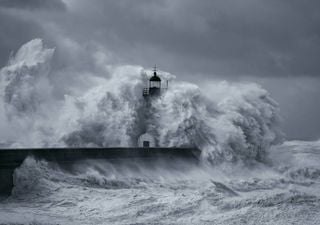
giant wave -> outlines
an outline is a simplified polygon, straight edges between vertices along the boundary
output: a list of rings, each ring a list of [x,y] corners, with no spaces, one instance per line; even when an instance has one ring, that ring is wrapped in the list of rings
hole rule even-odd
[[[83,93],[76,95],[65,94],[63,99],[55,99],[52,93],[53,86],[49,78],[55,74],[50,70],[54,49],[44,47],[43,40],[35,39],[22,46],[15,55],[10,58],[8,65],[1,69],[1,115],[2,120],[1,141],[3,146],[39,147],[60,146],[134,147],[141,132],[142,125],[146,125],[148,130],[156,134],[157,142],[163,147],[195,146],[202,150],[203,157],[215,162],[227,160],[253,160],[264,161],[266,150],[272,145],[282,141],[283,135],[279,127],[278,105],[269,95],[266,90],[255,84],[231,84],[225,81],[211,84],[211,95],[203,95],[201,88],[193,84],[174,80],[175,76],[165,72],[160,73],[167,79],[171,80],[169,88],[162,97],[152,102],[152,109],[145,109],[141,92],[145,84],[147,70],[139,66],[125,65],[118,66],[106,65],[106,76],[97,78],[97,83]],[[142,110],[151,110],[152,116],[149,121],[145,121],[140,115]]]

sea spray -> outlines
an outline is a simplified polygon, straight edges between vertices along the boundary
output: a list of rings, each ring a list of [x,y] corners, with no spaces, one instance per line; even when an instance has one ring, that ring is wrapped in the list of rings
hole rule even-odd
[[[1,77],[2,99],[5,104],[6,113],[10,118],[16,115],[28,114],[36,113],[42,102],[48,100],[50,93],[50,85],[47,80],[50,69],[50,62],[54,53],[54,49],[45,48],[41,39],[34,39],[20,48],[15,55],[10,58],[7,66],[1,69]]]
[[[27,147],[69,146],[76,147],[132,147],[137,146],[137,139],[142,133],[145,126],[150,133],[158,134],[154,137],[160,147],[196,147],[202,150],[202,157],[212,162],[217,163],[225,161],[263,161],[265,153],[270,146],[281,142],[283,136],[279,126],[278,107],[276,102],[270,97],[266,91],[256,84],[232,84],[225,82],[218,82],[211,85],[212,89],[216,89],[219,95],[211,97],[203,94],[201,87],[185,82],[174,81],[170,83],[169,88],[162,96],[152,102],[150,107],[145,107],[142,91],[146,81],[146,74],[150,72],[139,66],[107,66],[106,78],[99,77],[97,84],[80,95],[73,96],[66,94],[63,100],[57,100],[50,92],[50,88],[42,93],[40,87],[44,83],[51,87],[48,77],[53,50],[45,48],[41,40],[36,39],[22,46],[6,67],[1,70],[1,77],[7,81],[2,83],[1,90],[1,101],[3,108],[1,118],[8,118],[4,127],[7,131],[1,130],[1,134],[7,132],[15,135],[2,135],[6,139],[1,141],[11,146],[17,145]],[[152,116],[147,120],[141,116],[146,110],[150,111]],[[166,78],[172,80],[174,76],[160,71],[159,75],[165,74]],[[16,120],[9,120],[13,114]],[[15,121],[19,121],[18,126]]]
[[[191,166],[184,161],[172,165],[168,167],[158,164],[148,163],[144,160],[137,161],[123,160],[119,163],[106,160],[86,160],[77,162],[72,169],[72,173],[64,171],[53,164],[28,158],[15,173],[15,185],[12,196],[0,203],[0,222],[4,224],[33,224],[35,219],[41,224],[50,221],[61,224],[89,224],[93,221],[98,224],[129,224],[133,222],[149,224],[156,223],[174,224],[178,222],[182,224],[200,224],[207,223],[230,224],[237,223],[247,224],[249,220],[254,224],[261,223],[302,224],[312,224],[320,219],[319,214],[320,199],[319,192],[319,173],[314,169],[319,169],[319,142],[312,143],[300,142],[286,142],[282,145],[272,148],[272,156],[276,161],[273,168],[260,163],[253,167],[243,167],[233,163],[226,163],[211,167]],[[289,165],[301,167],[302,171],[298,170],[294,174]],[[281,171],[277,170],[277,166],[284,166],[289,167]]]

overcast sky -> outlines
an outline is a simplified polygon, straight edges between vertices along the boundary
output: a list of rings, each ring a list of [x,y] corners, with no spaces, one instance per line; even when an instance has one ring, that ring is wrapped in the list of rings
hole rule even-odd
[[[312,140],[320,137],[320,58],[320,0],[314,0],[193,0],[24,0],[0,0],[0,66],[5,65],[12,50],[16,50],[24,43],[34,38],[42,38],[49,47],[56,47],[56,57],[53,65],[54,69],[73,67],[82,70],[91,70],[94,66],[88,54],[92,49],[100,49],[107,52],[113,63],[136,64],[149,68],[156,63],[164,70],[177,75],[180,80],[187,80],[200,84],[209,80],[227,80],[233,82],[257,82],[269,91],[272,97],[279,102],[284,122],[283,126],[288,138],[295,138]]]

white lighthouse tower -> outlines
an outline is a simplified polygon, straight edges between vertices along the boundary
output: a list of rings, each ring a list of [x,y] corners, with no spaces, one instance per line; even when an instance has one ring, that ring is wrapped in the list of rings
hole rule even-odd
[[[148,122],[152,120],[153,116],[154,116],[152,112],[152,101],[161,96],[162,92],[168,88],[168,81],[166,88],[162,88],[161,79],[158,75],[157,72],[157,68],[155,64],[153,71],[153,76],[150,77],[148,83],[148,87],[147,87],[143,89],[144,105],[143,103],[144,110],[143,108],[144,116],[143,114],[144,124],[143,133],[138,139],[138,143],[137,143],[139,147],[157,147],[157,140],[155,137],[157,136],[156,132],[149,129]]]

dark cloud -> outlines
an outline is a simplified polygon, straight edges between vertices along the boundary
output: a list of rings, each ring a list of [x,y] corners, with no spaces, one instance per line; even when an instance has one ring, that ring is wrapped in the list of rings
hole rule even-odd
[[[44,20],[42,25],[45,30],[47,23],[55,24],[61,34],[70,38],[82,45],[90,42],[97,42],[103,45],[123,62],[140,64],[146,66],[156,62],[166,69],[177,73],[192,74],[196,73],[206,75],[213,74],[225,77],[232,77],[244,75],[261,76],[318,76],[320,72],[320,65],[317,61],[320,57],[320,17],[317,11],[320,5],[319,1],[311,0],[307,2],[283,0],[279,1],[247,0],[242,1],[218,0],[202,0],[201,2],[189,0],[159,1],[152,0],[130,1],[122,0],[110,1],[93,0],[89,1],[79,0],[77,1],[66,1],[71,8],[63,15],[50,15],[38,14],[34,15],[34,21]],[[25,8],[53,8],[67,9],[62,1],[42,0],[2,0],[0,5],[8,7]]]
[[[66,8],[64,3],[60,0],[0,0],[0,7],[9,8],[17,8],[34,10],[35,9],[39,9],[58,10],[65,10]]]
[[[31,21],[27,20],[22,16],[18,13],[12,14],[7,12],[0,8],[0,29],[1,27],[0,36],[0,67],[4,66],[8,60],[11,52],[16,50],[22,45],[32,39],[39,37],[44,37],[44,32],[42,28],[38,25]]]
[[[108,48],[127,61],[143,64],[151,64],[155,61],[167,66],[170,71],[185,72],[200,72],[204,74],[219,74],[225,76],[245,75],[262,76],[317,76],[320,72],[320,66],[317,62],[320,56],[320,19],[316,10],[320,5],[317,1],[302,2],[296,1],[267,1],[247,0],[239,2],[231,1],[214,1],[204,0],[200,2],[183,0],[167,1],[140,1],[136,2],[119,0],[120,1],[84,1],[77,3],[83,7],[78,7],[70,21],[64,27],[68,35],[75,35],[79,41],[91,39],[104,43]],[[66,18],[60,18],[60,24]]]

